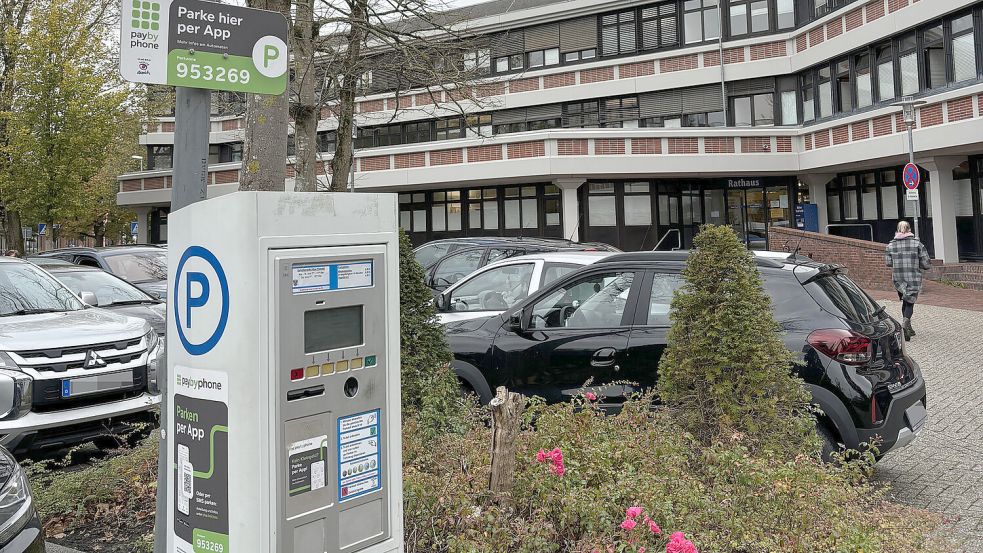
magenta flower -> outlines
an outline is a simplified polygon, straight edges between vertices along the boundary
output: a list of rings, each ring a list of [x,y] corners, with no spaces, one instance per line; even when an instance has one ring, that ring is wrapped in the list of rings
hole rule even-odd
[[[676,532],[671,535],[670,540],[666,545],[666,553],[698,553],[698,550],[692,542],[685,538],[684,532]]]
[[[549,458],[555,463],[557,462],[562,463],[563,459],[563,454],[559,447],[557,447],[548,454]]]
[[[551,470],[556,476],[561,477],[565,474],[565,468],[562,463],[556,463],[551,466]]]
[[[637,525],[636,521],[630,518],[626,518],[621,524],[620,526],[623,530],[630,531],[634,529]]]
[[[538,463],[542,463],[546,461],[547,457],[547,453],[542,449],[541,449],[537,452],[536,456],[536,460]]]
[[[644,553],[646,552],[646,548],[644,546],[642,546],[638,548],[638,553]]]
[[[631,506],[626,511],[626,518],[634,519],[642,514],[642,508],[638,506]]]
[[[650,530],[654,535],[658,535],[661,534],[661,529],[657,524],[656,522],[651,520],[647,520],[646,522]]]
[[[592,392],[588,392],[585,394],[585,398],[590,401],[596,401],[597,399],[597,395]]]

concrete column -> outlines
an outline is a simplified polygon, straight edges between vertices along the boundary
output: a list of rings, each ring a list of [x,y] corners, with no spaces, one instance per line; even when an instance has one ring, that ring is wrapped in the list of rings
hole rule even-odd
[[[828,218],[827,195],[826,187],[829,182],[835,178],[836,174],[801,174],[798,179],[809,187],[810,195],[810,202],[816,204],[818,208],[819,229],[821,233],[826,233],[826,227],[829,223]]]
[[[145,206],[140,206],[132,208],[136,214],[137,228],[137,243],[142,244],[148,244],[150,235],[149,231],[151,207]]]
[[[958,192],[957,187],[952,177],[953,170],[967,158],[961,157],[948,157],[938,156],[925,160],[920,160],[918,164],[930,173],[929,193],[930,198],[935,257],[947,263],[955,263],[959,262],[956,220],[956,208],[955,204]]]
[[[565,179],[557,179],[552,182],[561,190],[561,206],[563,233],[563,237],[575,241],[579,241],[579,212],[578,188],[586,182],[586,178],[567,178]]]

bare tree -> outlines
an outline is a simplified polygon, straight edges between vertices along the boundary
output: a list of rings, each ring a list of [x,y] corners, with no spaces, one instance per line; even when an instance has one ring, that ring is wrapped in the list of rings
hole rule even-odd
[[[287,156],[288,100],[289,90],[280,95],[246,94],[246,113],[243,160],[240,181],[240,190],[259,190],[282,191],[285,187],[285,160]],[[249,0],[249,7],[257,8],[280,12],[289,20],[291,19],[291,0]]]
[[[338,119],[335,151],[331,163],[331,191],[347,191],[354,157],[356,97],[376,90],[392,93],[390,121],[410,104],[403,94],[412,89],[430,97],[428,111],[438,104],[462,114],[480,102],[475,91],[475,80],[485,76],[489,65],[487,45],[469,35],[462,22],[465,12],[450,11],[440,0],[321,0],[310,7],[315,23],[312,27],[311,49],[307,49],[306,28],[294,30],[294,54],[297,100],[292,110],[295,121],[296,168],[298,189],[316,190],[317,139],[315,130],[324,107]],[[295,26],[301,25],[302,4],[314,0],[296,0]]]

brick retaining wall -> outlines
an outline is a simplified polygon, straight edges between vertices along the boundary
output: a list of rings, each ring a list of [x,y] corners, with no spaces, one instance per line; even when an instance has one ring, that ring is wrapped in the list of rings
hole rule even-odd
[[[891,269],[885,266],[884,259],[886,244],[773,226],[769,230],[769,239],[772,251],[793,251],[798,245],[800,254],[824,263],[840,265],[846,268],[851,279],[864,288],[887,290],[892,289]]]

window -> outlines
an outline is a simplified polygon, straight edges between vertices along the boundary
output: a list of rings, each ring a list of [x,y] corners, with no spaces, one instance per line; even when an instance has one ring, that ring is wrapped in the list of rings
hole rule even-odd
[[[636,41],[635,10],[601,16],[601,48],[603,56],[607,56],[634,52],[637,48]]]
[[[944,42],[943,27],[941,23],[927,29],[923,33],[923,40],[925,71],[927,85],[929,89],[944,87],[947,81],[946,76],[946,60]]]
[[[795,19],[794,0],[777,0],[776,8],[777,18],[777,23],[778,29],[787,29],[795,27]]]
[[[768,31],[770,18],[769,13],[768,0],[731,0],[729,14],[729,30],[732,37]]]
[[[568,52],[563,54],[564,60],[565,63],[569,63],[584,60],[594,59],[596,56],[596,49],[591,48],[579,51]]]
[[[829,12],[830,8],[831,0],[814,0],[814,6],[815,18],[818,19],[824,16]]]
[[[599,121],[598,107],[599,105],[598,100],[572,103],[563,105],[563,119],[562,123],[564,128],[589,128],[598,127]]]
[[[858,190],[856,176],[850,176],[844,177],[842,194],[843,202],[843,218],[846,220],[856,220],[859,218],[858,207]]]
[[[499,73],[509,72],[509,57],[500,57],[495,60],[495,72]]]
[[[623,126],[623,122],[627,120],[636,120],[639,118],[638,101],[638,97],[633,96],[629,97],[604,99],[602,103],[603,107],[599,115],[600,126],[604,128],[619,128]]]
[[[462,216],[461,191],[447,191],[445,192],[433,192],[432,197],[431,217],[433,231],[458,231],[462,230]]]
[[[886,220],[899,218],[899,204],[898,200],[899,188],[899,184],[897,178],[897,173],[893,170],[880,172],[880,182],[881,186],[880,191],[882,206],[882,218]]]
[[[466,71],[476,71],[482,73],[487,72],[490,68],[490,53],[489,49],[480,49],[476,51],[466,52],[463,56],[463,66]]]
[[[376,145],[381,146],[386,146],[397,145],[401,143],[401,125],[389,125],[387,126],[379,127],[375,129],[376,139]]]
[[[769,126],[774,125],[775,120],[774,103],[774,94],[768,93],[749,96],[736,97],[732,98],[732,109],[734,113],[734,124],[739,127],[760,126]]]
[[[648,50],[676,46],[678,42],[677,19],[676,3],[674,1],[647,7],[641,9],[641,17],[642,49]]]
[[[686,44],[690,44],[719,39],[720,26],[718,0],[685,0],[684,5],[684,36]]]
[[[427,231],[426,193],[399,194],[400,226],[407,232],[414,232],[421,233]]]
[[[546,263],[543,269],[542,286],[544,286],[561,278],[581,268],[581,265],[550,263]]]
[[[713,112],[686,114],[679,119],[674,119],[680,123],[674,126],[689,127],[722,127],[726,126],[722,110]],[[666,125],[652,125],[650,126],[667,126]],[[661,120],[663,118],[649,118],[652,119],[657,119]]]
[[[831,69],[828,67],[823,67],[818,70],[818,84],[819,106],[819,117],[824,118],[832,115],[832,96]]]
[[[621,326],[627,300],[634,278],[634,272],[606,272],[589,276],[557,289],[533,305],[529,327],[535,329],[560,328],[611,328]]]
[[[484,249],[471,249],[448,257],[439,263],[434,271],[432,280],[433,284],[439,288],[445,288],[451,285],[477,269],[480,265],[484,253]]]
[[[506,187],[505,192],[504,209],[505,229],[538,229],[538,203],[535,186],[525,186],[523,187]]]
[[[625,226],[650,226],[652,223],[652,208],[650,190],[650,184],[643,182],[632,183],[630,182],[624,185],[623,207],[624,215],[624,222]]]
[[[454,312],[497,311],[505,310],[513,306],[528,295],[532,276],[535,265],[531,263],[522,263],[503,266],[487,270],[464,282],[451,293],[450,303],[450,310]]]
[[[428,120],[423,122],[408,123],[403,125],[404,133],[404,143],[408,144],[424,142],[428,142],[432,140],[431,124]]]
[[[547,227],[552,226],[559,226],[561,223],[561,214],[560,189],[556,186],[551,184],[544,187],[544,199],[545,223]]]
[[[464,137],[462,122],[462,118],[452,118],[450,119],[437,120],[435,125],[436,131],[435,140],[442,140],[455,139]]]
[[[322,131],[317,134],[318,144],[318,151],[321,152],[333,153],[336,148],[336,141],[337,133],[333,129],[332,131]]]
[[[528,54],[528,68],[534,68],[559,64],[559,48],[552,48],[554,49],[541,50],[530,52]]]
[[[851,77],[851,64],[849,59],[840,61],[836,65],[837,95],[837,111],[840,113],[849,113],[854,109],[853,92],[853,83]]]
[[[878,101],[884,101],[893,100],[897,95],[895,83],[892,47],[889,43],[875,48],[875,61],[877,65],[877,69]]]
[[[863,108],[870,106],[873,101],[873,93],[870,66],[870,55],[866,52],[854,56],[854,60],[856,77],[856,107]]]
[[[814,74],[810,72],[801,76],[800,83],[802,97],[803,117],[804,122],[812,121],[816,118],[815,101]]]
[[[162,146],[149,146],[148,151],[147,170],[156,170],[171,169],[173,162],[173,145],[164,145]]]
[[[486,230],[497,230],[499,227],[499,222],[497,193],[497,189],[484,189],[481,191],[483,218],[483,223],[482,228]]]
[[[953,65],[953,75],[955,83],[976,78],[977,74],[977,65],[973,16],[971,13],[954,19],[951,24],[952,37],[951,42]]]
[[[607,227],[613,227],[617,225],[617,221],[614,183],[590,183],[588,190],[588,223],[590,226]]]
[[[481,189],[474,189],[468,191],[467,195],[468,199],[468,227],[471,229],[482,229],[482,214],[481,193]]]
[[[685,283],[679,274],[659,273],[653,274],[653,279],[648,312],[647,324],[650,326],[670,326],[670,319],[671,305],[674,293],[678,289]]]
[[[916,51],[917,40],[914,34],[899,39],[899,51],[898,58],[901,88],[901,94],[904,96],[913,95],[919,91],[919,83],[917,49]]]
[[[523,54],[515,54],[513,55],[500,57],[495,59],[495,72],[500,73],[523,69]]]
[[[557,128],[561,127],[561,120],[557,118],[552,118],[548,119],[528,121],[526,124],[527,129],[531,131],[542,130]]]

